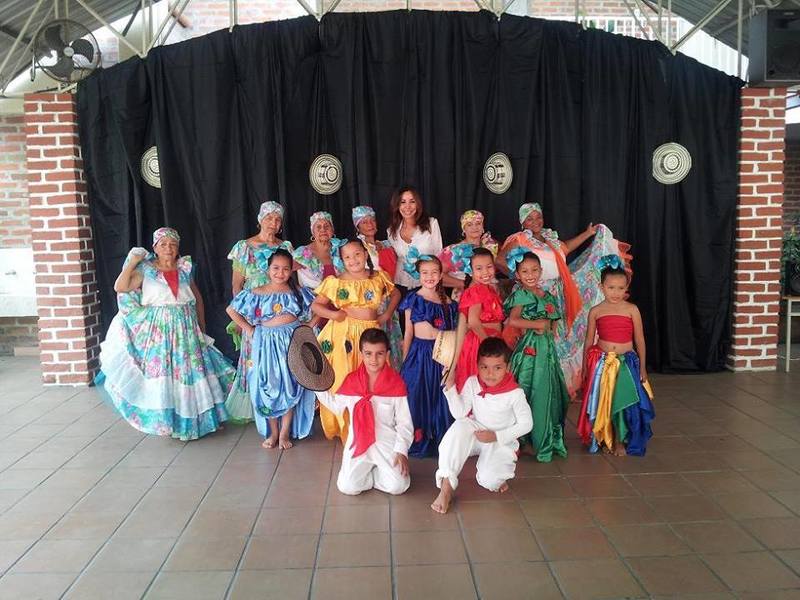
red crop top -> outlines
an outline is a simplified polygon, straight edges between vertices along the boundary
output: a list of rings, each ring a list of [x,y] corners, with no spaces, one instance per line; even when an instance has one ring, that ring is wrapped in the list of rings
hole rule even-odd
[[[505,319],[501,298],[493,288],[485,284],[475,284],[465,289],[459,301],[459,309],[462,314],[468,317],[469,308],[478,303],[481,307],[480,319],[481,323],[502,323]]]
[[[609,342],[623,344],[632,342],[633,338],[633,322],[631,317],[620,315],[604,315],[597,318],[596,322],[598,335],[601,340]]]

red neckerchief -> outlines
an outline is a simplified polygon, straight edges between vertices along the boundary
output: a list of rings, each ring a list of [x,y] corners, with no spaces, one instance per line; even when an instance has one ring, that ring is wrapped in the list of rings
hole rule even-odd
[[[177,269],[170,271],[162,271],[164,278],[173,294],[173,296],[177,299],[178,295],[179,275]]]
[[[487,394],[493,394],[493,395],[505,393],[513,390],[519,387],[512,373],[509,371],[500,383],[495,386],[488,386],[484,384],[478,376],[478,381],[480,388],[479,396],[483,397]]]
[[[372,391],[369,390],[369,376],[363,363],[355,370],[348,375],[336,393],[351,396],[356,396],[360,398],[353,407],[351,418],[353,429],[353,442],[350,448],[354,449],[353,458],[366,452],[375,441],[375,420],[371,400],[372,396],[394,397],[407,395],[404,380],[387,363],[379,374]]]

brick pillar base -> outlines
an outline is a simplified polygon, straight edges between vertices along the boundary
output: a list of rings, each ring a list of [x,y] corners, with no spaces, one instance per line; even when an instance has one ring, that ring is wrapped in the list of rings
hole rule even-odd
[[[741,136],[739,154],[739,185],[737,207],[734,297],[732,343],[727,360],[728,369],[738,371],[775,370],[777,365],[777,344],[780,298],[780,268],[784,182],[785,117],[786,89],[747,88],[742,90]]]
[[[90,221],[83,167],[78,139],[77,115],[73,96],[67,92],[26,95],[24,104],[27,141],[27,162],[30,202],[30,221],[36,273],[36,284],[42,376],[45,384],[85,385],[91,382],[97,370],[99,347],[99,307]]]

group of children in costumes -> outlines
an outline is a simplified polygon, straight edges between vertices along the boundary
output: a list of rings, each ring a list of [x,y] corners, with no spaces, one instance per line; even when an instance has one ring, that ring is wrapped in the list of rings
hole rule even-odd
[[[437,257],[424,255],[413,257],[420,286],[402,297],[387,273],[376,269],[365,243],[356,237],[337,248],[344,271],[326,277],[313,293],[295,286],[291,278],[291,254],[280,248],[268,253],[269,284],[239,292],[228,309],[229,316],[244,330],[252,345],[247,382],[259,431],[266,436],[264,447],[290,448],[292,439],[308,435],[314,413],[314,394],[297,385],[285,362],[292,331],[313,314],[311,323],[326,319],[317,339],[336,376],[328,392],[317,392],[322,428],[327,438],[341,437],[345,451],[337,483],[341,492],[352,495],[373,488],[397,495],[409,488],[408,457],[439,456],[436,484],[442,489],[431,508],[446,512],[466,458],[478,454],[477,482],[488,490],[504,492],[513,475],[521,441],[542,463],[567,454],[563,424],[570,399],[553,341],[554,324],[561,316],[556,298],[538,287],[542,264],[536,253],[520,247],[506,254],[507,265],[516,280],[514,289],[504,302],[498,289],[493,252],[481,247],[472,249],[465,268],[467,282],[457,304],[444,292],[442,263]],[[629,279],[618,256],[603,258],[601,284],[605,300],[591,310],[585,348],[585,385],[578,430],[589,450],[643,455],[654,415],[644,367],[645,347],[639,310],[625,299]],[[400,373],[387,362],[391,352],[389,338],[382,329],[398,307],[405,323]],[[433,349],[439,332],[457,330],[456,365],[443,376],[443,366],[434,360]],[[504,336],[504,322],[514,334]]]
[[[313,292],[294,283],[292,246],[287,242],[255,251],[243,241],[231,251],[235,271],[242,275],[227,313],[242,334],[240,359],[235,378],[214,347],[199,337],[193,357],[175,356],[172,361],[187,368],[172,375],[195,385],[203,397],[220,397],[203,390],[215,385],[229,390],[224,408],[212,401],[196,419],[203,433],[213,430],[229,416],[238,421],[254,420],[267,448],[287,448],[310,433],[318,400],[322,428],[327,438],[340,437],[345,445],[338,485],[341,492],[354,495],[372,487],[396,495],[409,488],[408,457],[439,457],[436,482],[441,491],[431,508],[446,512],[467,457],[478,454],[477,482],[489,490],[503,492],[513,475],[521,442],[542,463],[567,454],[564,425],[570,398],[552,334],[561,315],[558,299],[539,287],[543,261],[527,247],[514,247],[503,256],[515,286],[503,300],[495,274],[495,254],[486,246],[459,247],[458,260],[466,281],[457,303],[444,292],[444,268],[438,256],[411,253],[407,259],[420,286],[402,295],[387,272],[374,264],[377,252],[362,235],[336,244],[339,273],[326,276]],[[577,431],[590,452],[644,455],[654,413],[645,365],[645,346],[640,311],[626,300],[629,277],[619,256],[609,255],[600,260],[602,302],[590,310],[584,350],[584,384]],[[129,302],[121,302],[101,355],[108,391],[118,409],[133,423],[164,423],[173,418],[143,395],[129,396],[140,346],[165,350],[173,331],[198,331],[190,258],[178,256],[178,233],[164,227],[153,236],[157,257],[132,252],[115,287],[121,293],[143,290]],[[299,385],[285,360],[293,333],[302,323],[318,327],[318,343],[336,375],[330,391],[315,393]],[[433,358],[437,336],[456,330],[455,366],[447,369]],[[393,351],[388,330],[398,310],[405,325],[399,374],[388,361]],[[160,326],[164,345],[138,344],[136,336],[150,331]],[[271,203],[264,203],[258,222],[267,223]],[[179,275],[172,281],[162,267],[175,264]],[[187,421],[186,439],[192,439],[195,427]]]

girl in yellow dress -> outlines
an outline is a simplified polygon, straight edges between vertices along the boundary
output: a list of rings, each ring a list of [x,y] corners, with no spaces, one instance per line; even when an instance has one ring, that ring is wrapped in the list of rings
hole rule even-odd
[[[318,337],[322,349],[332,366],[336,376],[331,390],[334,394],[347,375],[360,365],[359,340],[364,330],[382,326],[391,318],[401,297],[390,277],[383,271],[375,269],[368,252],[360,239],[354,239],[341,246],[339,251],[345,270],[340,276],[328,276],[314,292],[317,296],[311,307],[313,313],[329,320]],[[320,418],[325,435],[329,440],[338,435],[344,444],[347,437],[347,415],[338,416],[320,405]],[[383,299],[388,296],[390,300],[384,312],[379,312]]]

